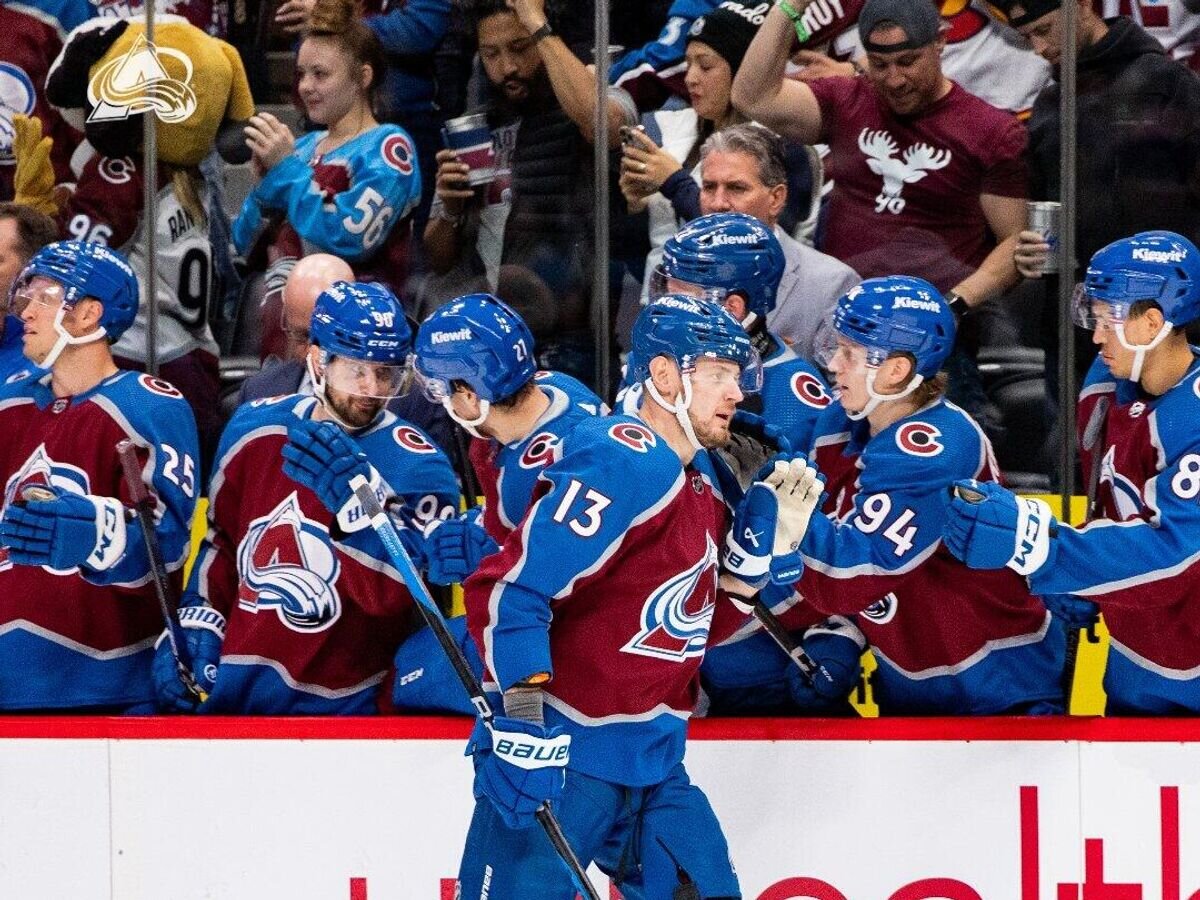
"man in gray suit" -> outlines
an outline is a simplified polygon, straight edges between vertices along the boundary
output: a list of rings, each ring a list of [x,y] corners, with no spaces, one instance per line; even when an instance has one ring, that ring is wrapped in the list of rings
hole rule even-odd
[[[797,355],[810,361],[831,327],[832,312],[838,298],[862,280],[855,271],[839,260],[799,243],[778,227],[777,220],[787,200],[787,176],[783,144],[775,134],[756,124],[741,124],[718,131],[707,140],[701,150],[701,209],[703,213],[738,212],[751,215],[773,228],[786,256],[786,268],[778,289],[776,305],[766,322],[769,329],[789,343]]]

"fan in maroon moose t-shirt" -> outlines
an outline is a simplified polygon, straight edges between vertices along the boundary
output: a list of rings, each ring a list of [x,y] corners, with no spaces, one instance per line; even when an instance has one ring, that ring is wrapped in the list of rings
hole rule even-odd
[[[902,272],[923,277],[939,288],[958,310],[976,305],[1017,283],[1011,248],[1025,221],[1026,171],[1023,158],[1026,141],[1025,129],[1012,115],[991,106],[946,78],[939,62],[944,41],[936,8],[927,0],[867,0],[858,22],[869,65],[864,76],[827,78],[807,83],[783,78],[794,36],[804,29],[802,12],[812,0],[790,0],[772,7],[733,83],[732,98],[738,110],[790,138],[830,144],[829,171],[834,183],[822,249],[852,266],[865,278]]]

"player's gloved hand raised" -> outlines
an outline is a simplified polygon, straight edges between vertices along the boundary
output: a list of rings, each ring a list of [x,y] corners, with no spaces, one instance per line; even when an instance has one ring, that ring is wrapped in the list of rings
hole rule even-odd
[[[1023,576],[1031,575],[1053,560],[1057,544],[1052,539],[1057,531],[1057,521],[1044,501],[1016,496],[998,484],[965,479],[954,483],[947,505],[947,517],[943,529],[943,540],[948,550],[970,568],[997,569],[1007,566]]]
[[[801,642],[805,651],[818,666],[818,670],[811,680],[796,666],[790,666],[787,671],[789,693],[794,703],[803,709],[817,711],[830,708],[845,699],[858,681],[863,646],[852,635],[818,627],[810,630]]]
[[[1089,628],[1095,625],[1099,619],[1099,608],[1098,603],[1068,594],[1042,595],[1043,603],[1051,613],[1069,628]]]
[[[203,604],[180,607],[178,618],[192,662],[193,673],[197,686],[208,695],[214,688],[225,632],[226,619],[216,610]],[[181,681],[165,630],[157,642],[152,667],[152,677],[159,706],[163,710],[187,713],[194,712],[200,707],[200,700]]]
[[[527,828],[536,823],[535,813],[545,803],[552,803],[561,797],[569,758],[570,737],[557,727],[549,729],[520,719],[496,717],[488,730],[476,729],[484,734],[474,745],[477,762],[474,787],[475,797],[486,797],[493,805],[507,826],[516,829]]]
[[[339,523],[347,531],[343,513],[355,500],[350,484],[351,477],[362,474],[373,486],[379,482],[379,477],[358,445],[345,431],[331,421],[295,420],[288,428],[288,442],[282,449],[284,474],[314,492],[329,511],[339,518]]]
[[[793,449],[784,431],[761,416],[739,408],[735,410],[731,421],[730,430],[735,434],[749,435],[762,444],[773,448],[782,453],[790,453]]]
[[[430,581],[442,585],[462,582],[477,569],[481,560],[499,549],[497,544],[482,527],[480,513],[476,508],[455,519],[435,520],[426,528],[424,549],[428,564],[428,577]]]
[[[96,571],[104,571],[118,562],[125,553],[127,533],[124,507],[116,498],[80,494],[51,488],[38,487],[38,495],[45,499],[20,499],[8,506],[0,523],[0,545],[8,546],[11,562],[24,565],[46,566],[58,570],[68,570],[85,565]]]

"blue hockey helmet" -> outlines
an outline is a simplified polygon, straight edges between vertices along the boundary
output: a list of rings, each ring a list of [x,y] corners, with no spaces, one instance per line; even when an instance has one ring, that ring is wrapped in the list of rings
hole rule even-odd
[[[837,333],[867,348],[869,365],[876,366],[893,353],[907,353],[915,357],[915,372],[926,378],[936,375],[953,349],[956,331],[955,318],[947,302],[933,285],[921,278],[898,275],[867,279],[839,298],[834,310],[833,325]]]
[[[674,292],[687,291],[685,285],[695,286],[697,296],[714,290],[720,299],[735,291],[746,298],[748,312],[763,318],[774,309],[778,287],[784,271],[786,262],[783,250],[772,229],[752,216],[741,213],[713,213],[694,220],[665,242],[662,260],[651,282],[650,298]]]
[[[133,269],[121,255],[102,244],[68,239],[49,244],[37,251],[14,282],[10,290],[10,307],[18,316],[28,302],[29,282],[36,277],[45,277],[60,285],[63,312],[87,297],[103,304],[98,331],[80,338],[72,338],[61,326],[61,313],[54,326],[60,339],[42,365],[50,367],[66,346],[91,342],[107,336],[110,342],[115,342],[132,324],[137,316],[139,301],[139,285]]]
[[[527,324],[514,310],[494,295],[483,293],[463,295],[433,312],[419,327],[415,343],[414,367],[427,395],[440,402],[452,393],[451,382],[464,381],[481,399],[490,403],[512,396],[534,376],[537,367],[533,358],[534,340]]]
[[[405,364],[412,349],[412,331],[401,305],[394,293],[382,283],[337,281],[317,297],[310,325],[310,341],[327,354],[364,361],[397,365]]]

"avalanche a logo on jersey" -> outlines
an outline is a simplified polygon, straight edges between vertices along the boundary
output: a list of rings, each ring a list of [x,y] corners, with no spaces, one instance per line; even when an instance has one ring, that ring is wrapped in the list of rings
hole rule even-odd
[[[874,624],[883,625],[889,623],[895,616],[898,606],[898,599],[894,593],[889,593],[863,610],[861,614]]]
[[[239,608],[252,613],[273,609],[287,628],[300,632],[316,632],[328,629],[340,616],[342,607],[335,584],[340,568],[326,528],[316,521],[306,518],[301,511],[296,492],[292,493],[270,513],[252,522],[238,549],[239,582]]]
[[[625,652],[677,662],[703,655],[715,606],[718,554],[711,536],[707,536],[704,555],[699,561],[684,571],[671,577],[651,593],[643,607],[641,617],[641,631],[621,649]]]
[[[53,488],[83,494],[89,494],[90,481],[85,471],[69,464],[56,462],[48,454],[42,443],[32,452],[30,456],[6,482],[0,514],[27,489],[33,487]],[[7,547],[0,547],[0,572],[11,568]],[[43,567],[46,571],[58,574],[69,574],[75,570],[59,570]]]
[[[917,421],[904,424],[896,432],[896,443],[900,450],[910,455],[921,457],[930,457],[939,455],[945,447],[936,439],[942,436],[940,430],[931,424]]]
[[[819,379],[810,373],[801,371],[794,374],[791,379],[791,388],[796,397],[803,403],[813,408],[822,409],[830,405],[832,398]]]
[[[1100,483],[1109,485],[1113,501],[1119,517],[1118,521],[1127,521],[1141,516],[1143,508],[1141,493],[1131,480],[1117,471],[1115,464],[1115,455],[1116,445],[1110,446],[1102,459],[1099,479]]]
[[[554,461],[556,451],[560,443],[560,438],[551,432],[541,432],[529,441],[519,460],[520,466],[525,469],[539,469],[549,465]]]

